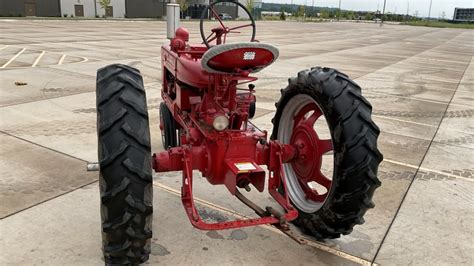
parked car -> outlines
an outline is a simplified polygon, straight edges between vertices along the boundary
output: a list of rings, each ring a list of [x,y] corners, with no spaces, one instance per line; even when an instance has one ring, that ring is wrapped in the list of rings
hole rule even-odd
[[[233,18],[232,16],[226,13],[223,13],[219,14],[220,19],[225,20],[232,20]]]

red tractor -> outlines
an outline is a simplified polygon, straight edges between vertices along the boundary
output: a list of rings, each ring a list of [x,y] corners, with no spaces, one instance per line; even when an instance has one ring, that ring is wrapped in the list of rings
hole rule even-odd
[[[148,259],[152,234],[152,172],[182,171],[182,203],[192,225],[202,230],[218,230],[266,224],[270,224],[288,233],[290,221],[305,233],[318,239],[333,238],[350,233],[355,225],[364,223],[363,214],[373,206],[372,197],[375,189],[381,184],[377,177],[377,168],[383,157],[376,147],[379,129],[371,119],[371,105],[361,94],[361,88],[346,75],[333,69],[316,67],[298,72],[297,77],[290,78],[287,87],[281,90],[281,98],[276,104],[276,112],[272,121],[274,130],[270,136],[249,121],[255,114],[256,97],[253,74],[275,62],[279,56],[278,48],[255,40],[256,25],[252,16],[241,4],[231,1],[218,1],[211,4],[204,10],[200,23],[203,44],[189,45],[189,32],[183,28],[177,28],[171,42],[161,47],[162,69],[162,102],[159,108],[164,151],[151,155],[149,122],[146,97],[142,77],[137,69],[124,65],[110,65],[97,71],[97,117],[103,247],[106,264],[139,264]],[[229,192],[255,211],[260,217],[244,220],[207,223],[201,219],[193,201],[193,170],[197,170],[213,185],[225,185]],[[227,27],[216,10],[216,4],[230,2],[245,10],[249,19],[240,26]],[[241,189],[250,190],[251,186],[262,193],[265,187],[281,208],[273,207],[261,208],[246,198]],[[249,42],[229,43],[229,37],[248,27],[251,36]],[[324,157],[332,158],[329,175],[322,170]],[[210,22],[218,23],[207,36],[203,30]],[[315,127],[321,121],[326,128],[327,138]]]

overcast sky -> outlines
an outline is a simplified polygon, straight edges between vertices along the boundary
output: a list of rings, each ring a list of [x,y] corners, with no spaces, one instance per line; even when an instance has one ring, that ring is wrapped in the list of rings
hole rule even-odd
[[[419,16],[427,17],[428,15],[430,0],[386,0],[386,12],[389,12],[402,14],[406,14],[408,5],[409,5],[409,14],[413,14],[418,11]],[[465,7],[474,8],[474,0],[432,0],[432,6],[431,17],[440,17],[443,11],[445,12],[446,18],[452,18],[455,7]],[[364,11],[376,11],[378,6],[381,11],[383,8],[384,0],[341,0],[341,9]],[[339,3],[339,0],[315,0],[313,5],[323,7],[338,7]],[[291,3],[291,0],[262,0],[266,3]],[[311,6],[313,2],[312,0],[294,0],[293,3],[298,4],[305,4]]]

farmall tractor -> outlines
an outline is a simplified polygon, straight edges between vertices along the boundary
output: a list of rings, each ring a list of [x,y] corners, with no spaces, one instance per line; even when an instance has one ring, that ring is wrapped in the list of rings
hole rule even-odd
[[[373,206],[372,197],[375,189],[381,185],[376,172],[383,157],[376,147],[379,129],[371,119],[371,105],[361,94],[361,88],[346,75],[334,69],[317,67],[297,72],[297,76],[289,79],[287,87],[281,90],[281,97],[276,104],[276,112],[272,120],[273,130],[270,136],[251,122],[256,110],[255,81],[253,74],[275,62],[279,55],[278,48],[255,40],[256,25],[252,16],[241,4],[231,1],[218,1],[209,5],[203,12],[200,23],[202,44],[189,44],[189,32],[184,28],[174,27],[180,19],[175,5],[168,8],[170,42],[161,47],[162,71],[162,102],[159,107],[161,132],[165,151],[151,154],[149,122],[147,103],[142,77],[137,69],[124,65],[110,65],[97,71],[97,117],[103,247],[106,264],[137,264],[145,262],[149,257],[152,234],[152,172],[182,171],[181,196],[185,211],[192,225],[203,230],[219,230],[267,224],[273,225],[293,238],[298,239],[289,227],[291,222],[304,233],[317,239],[336,238],[350,233],[355,225],[364,223],[363,214]],[[193,200],[193,170],[198,171],[213,185],[224,185],[230,193],[256,212],[258,216],[251,219],[209,223],[201,219]],[[234,4],[245,11],[249,19],[229,28],[215,9],[223,2]],[[260,207],[245,196],[252,187],[262,193],[266,188],[279,207]],[[248,42],[231,43],[229,39],[246,28],[250,31]],[[331,158],[329,174],[322,169],[325,156]],[[322,122],[328,133],[326,137],[315,127]],[[205,24],[216,23],[209,32],[204,32]]]

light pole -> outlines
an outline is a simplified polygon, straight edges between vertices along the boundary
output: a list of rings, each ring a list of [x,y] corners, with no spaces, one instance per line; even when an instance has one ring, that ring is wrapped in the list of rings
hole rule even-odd
[[[409,14],[409,5],[410,7],[409,2],[408,0],[407,5],[407,9],[406,13],[405,22],[409,21],[408,20]]]
[[[341,0],[339,0],[339,6],[338,10],[339,8],[338,17],[338,22],[340,20],[341,10]]]
[[[432,0],[430,0],[429,11],[428,16],[428,20],[427,24],[429,24],[430,20],[431,12],[432,4]]]
[[[381,27],[382,25],[384,21],[383,22],[385,12],[386,4],[386,0],[384,0],[383,10],[381,20]]]

